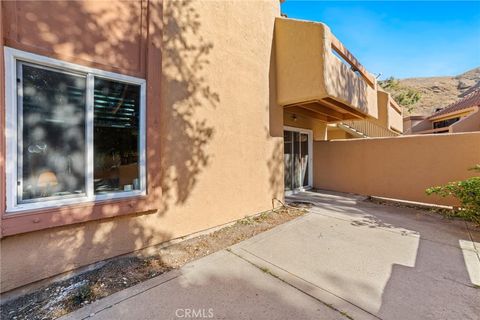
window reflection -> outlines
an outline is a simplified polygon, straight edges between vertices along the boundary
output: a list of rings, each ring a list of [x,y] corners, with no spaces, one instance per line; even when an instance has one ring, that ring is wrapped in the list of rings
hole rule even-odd
[[[18,132],[20,140],[18,152],[19,159],[18,170],[19,185],[21,189],[18,194],[19,202],[27,202],[32,199],[79,194],[85,194],[85,137],[86,77],[37,67],[19,62],[18,67],[22,74],[21,85],[23,96],[19,96],[19,128]]]
[[[94,189],[97,194],[106,192],[140,190],[139,170],[139,144],[140,86],[102,79],[95,77],[94,92]]]

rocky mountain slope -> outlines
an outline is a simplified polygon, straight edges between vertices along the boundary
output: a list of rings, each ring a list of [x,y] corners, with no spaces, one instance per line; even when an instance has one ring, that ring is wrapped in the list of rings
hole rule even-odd
[[[397,85],[392,88],[387,88],[388,91],[395,95],[400,90],[411,89],[420,93],[420,99],[415,103],[408,107],[410,113],[406,110],[405,115],[430,115],[437,108],[443,108],[456,101],[475,89],[480,87],[480,67],[476,68],[456,76],[416,78],[398,79]]]

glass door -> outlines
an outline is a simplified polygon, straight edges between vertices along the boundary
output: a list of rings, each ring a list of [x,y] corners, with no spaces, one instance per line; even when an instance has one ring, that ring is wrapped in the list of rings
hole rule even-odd
[[[284,131],[284,167],[285,171],[284,176],[285,190],[288,191],[305,189],[311,186],[311,133],[306,130],[301,130],[289,129]]]
[[[293,131],[284,131],[284,180],[285,190],[292,190],[293,184]]]

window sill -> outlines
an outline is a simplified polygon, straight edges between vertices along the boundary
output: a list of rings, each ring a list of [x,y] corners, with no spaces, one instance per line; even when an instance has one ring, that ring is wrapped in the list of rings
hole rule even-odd
[[[126,196],[119,198],[112,198],[95,201],[91,200],[79,203],[46,208],[17,211],[3,214],[1,224],[1,232],[0,237],[4,237],[52,228],[65,226],[92,221],[130,215],[154,214],[158,212],[158,203],[153,202],[151,198],[145,194]]]
[[[64,199],[54,200],[39,201],[37,202],[20,204],[10,209],[7,209],[6,215],[9,216],[23,213],[27,213],[31,211],[35,211],[55,209],[70,205],[78,204],[99,203],[105,201],[126,199],[134,197],[141,197],[146,195],[146,192],[138,190],[136,191],[121,192],[106,194],[101,194],[91,197],[84,196],[80,197],[72,197]]]

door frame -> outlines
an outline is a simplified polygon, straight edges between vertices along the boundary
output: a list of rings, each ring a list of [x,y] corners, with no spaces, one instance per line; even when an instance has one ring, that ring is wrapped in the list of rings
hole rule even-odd
[[[309,163],[308,168],[308,175],[309,183],[307,186],[303,186],[295,189],[287,190],[284,188],[285,195],[288,195],[304,191],[309,190],[313,188],[313,131],[309,129],[287,126],[283,126],[284,131],[290,131],[302,133],[307,134],[308,138],[308,159]],[[284,176],[285,174],[285,161],[284,163]],[[285,150],[284,153],[285,155]]]

